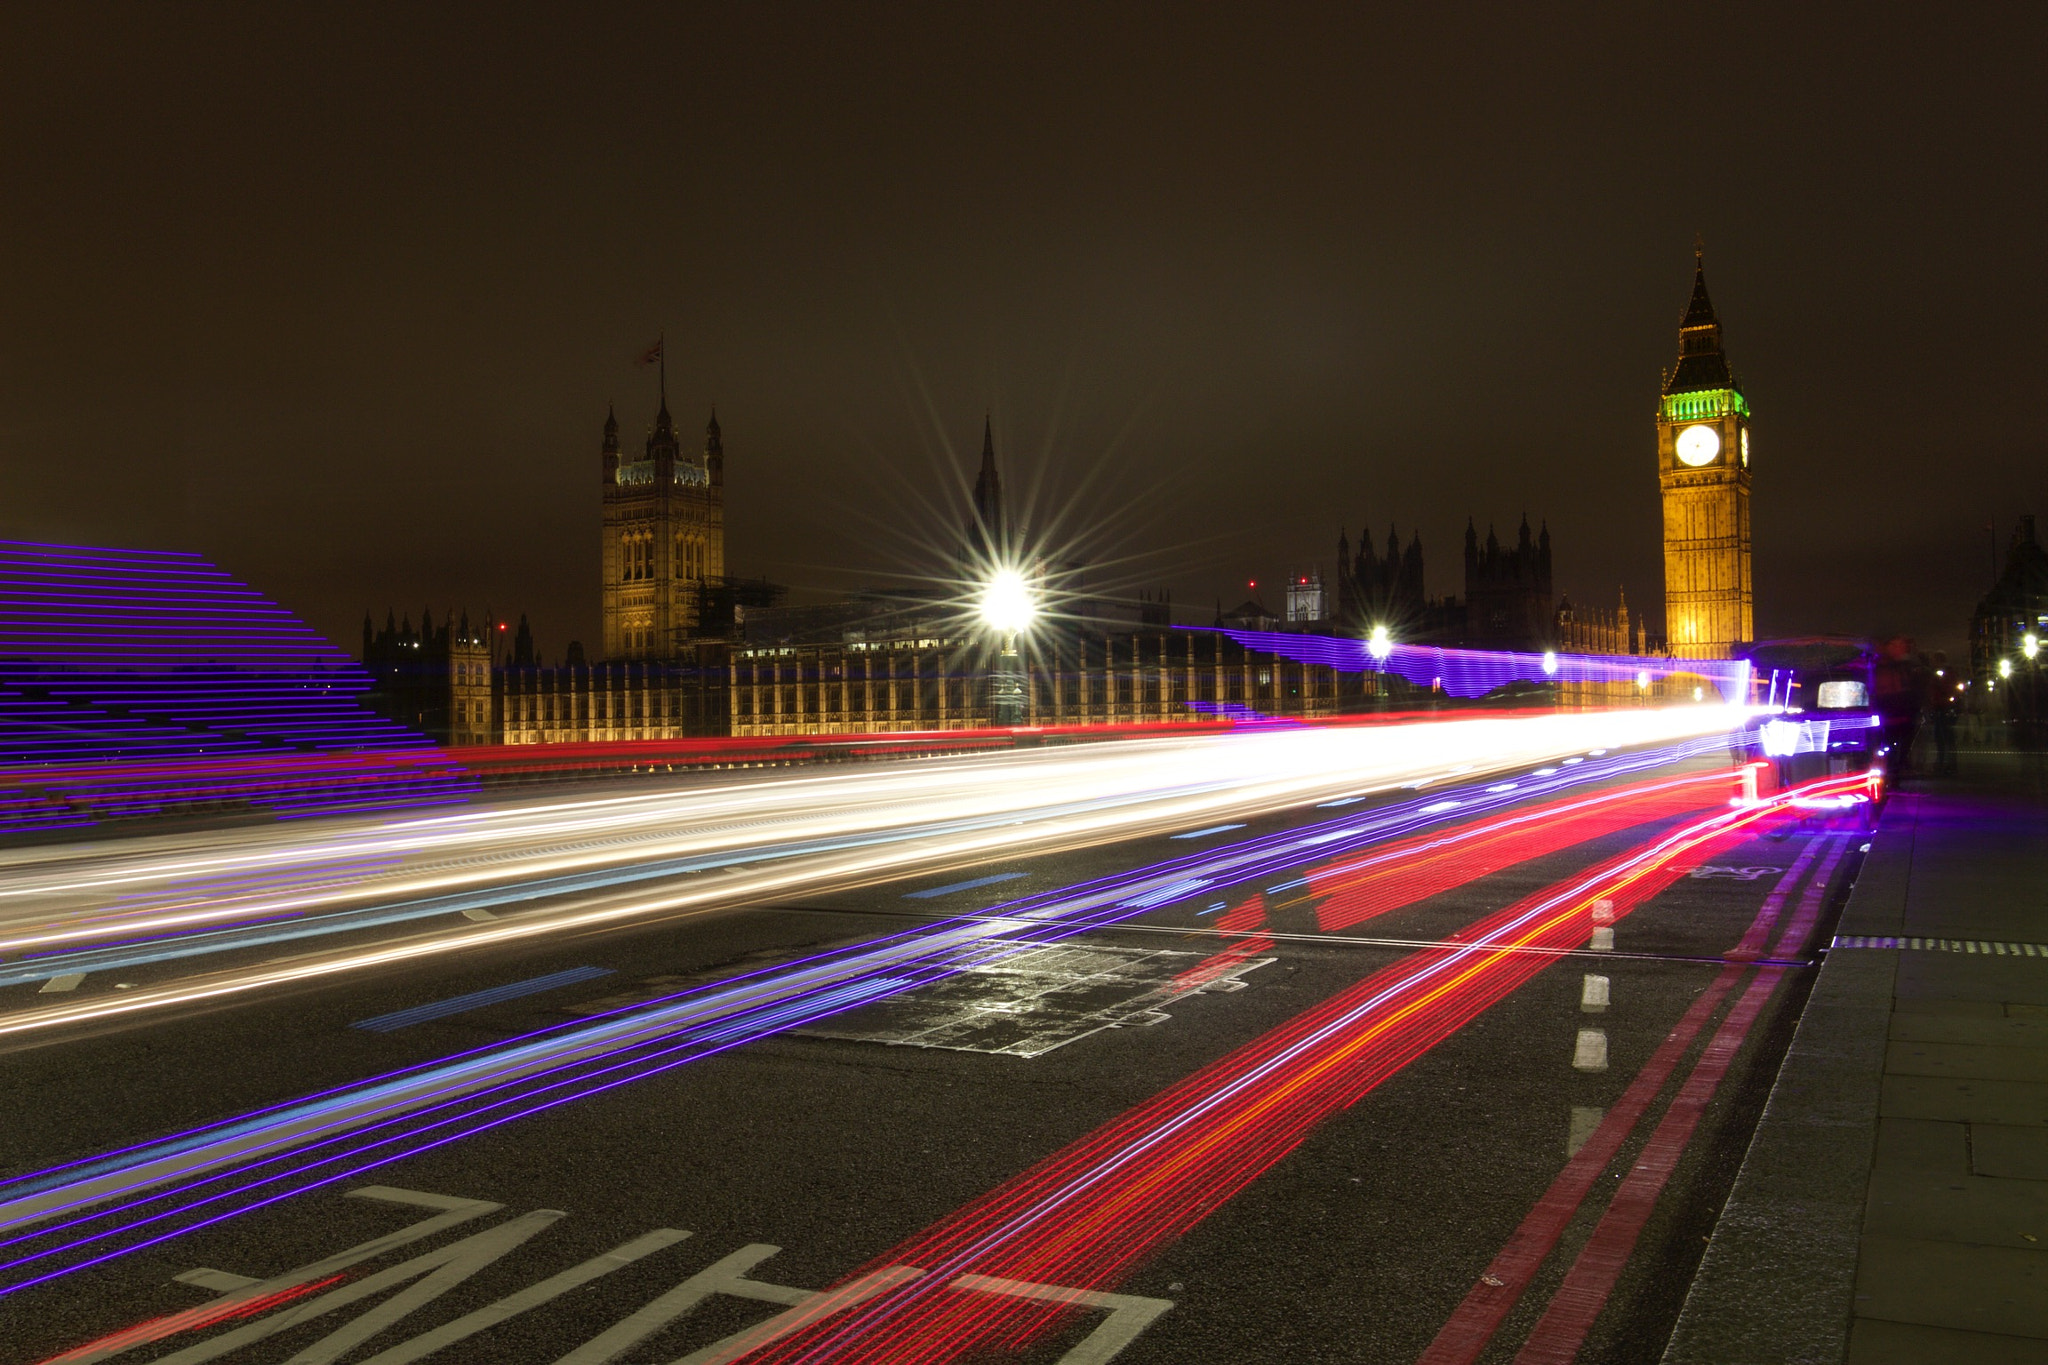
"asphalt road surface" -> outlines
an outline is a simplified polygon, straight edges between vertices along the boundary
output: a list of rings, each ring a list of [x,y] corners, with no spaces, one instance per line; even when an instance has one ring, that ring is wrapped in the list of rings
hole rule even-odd
[[[0,1360],[701,1362],[714,1360],[1317,1361],[1640,1361],[1657,1356],[1742,1151],[1868,826],[1854,793],[1741,807],[1735,756],[1621,751],[1274,809],[1072,846],[994,850],[978,864],[857,886],[762,890],[682,916],[610,919],[18,1038],[0,1062]],[[337,947],[325,938],[89,973],[68,994],[89,1001]],[[49,1006],[48,977],[5,986],[0,1016]],[[372,924],[340,936],[360,946],[395,931]]]

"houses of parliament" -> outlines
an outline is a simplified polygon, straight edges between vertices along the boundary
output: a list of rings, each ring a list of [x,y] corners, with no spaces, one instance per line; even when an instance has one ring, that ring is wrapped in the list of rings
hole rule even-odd
[[[667,406],[664,371],[653,425],[637,452],[622,446],[616,412],[608,410],[597,449],[601,547],[601,651],[593,661],[573,642],[559,665],[542,663],[523,617],[516,634],[489,621],[472,630],[466,614],[363,625],[363,659],[378,684],[371,704],[449,744],[523,744],[984,728],[991,724],[988,634],[960,604],[935,593],[868,593],[817,606],[786,606],[776,584],[731,576],[725,547],[723,431],[710,413],[701,450],[686,450]],[[1593,609],[1554,593],[1550,530],[1523,522],[1510,542],[1469,520],[1463,541],[1464,596],[1427,596],[1420,536],[1339,536],[1333,598],[1324,595],[1320,570],[1289,583],[1285,620],[1255,599],[1216,616],[1215,626],[1357,634],[1382,624],[1405,641],[1481,648],[1725,659],[1753,638],[1749,516],[1751,419],[1697,258],[1692,292],[1681,320],[1677,363],[1662,375],[1655,422],[1665,581],[1665,634],[1660,640],[1626,604]],[[1083,602],[1030,632],[1024,725],[1047,726],[1190,721],[1222,716],[1324,717],[1380,701],[1406,685],[1373,673],[1343,673],[1248,647],[1223,630],[1174,629],[1161,600]],[[1004,502],[992,432],[985,422],[972,509],[951,568],[963,577],[992,544],[1027,554]]]

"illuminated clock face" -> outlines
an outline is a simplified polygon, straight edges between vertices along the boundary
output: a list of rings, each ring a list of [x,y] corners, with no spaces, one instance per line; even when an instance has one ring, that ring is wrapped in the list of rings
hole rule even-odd
[[[1747,469],[1750,459],[1750,434],[1748,428],[1744,427],[1740,434],[1740,460],[1743,467]]]
[[[1693,467],[1700,467],[1712,462],[1720,450],[1720,439],[1713,427],[1703,424],[1697,424],[1686,428],[1678,434],[1675,449],[1677,457],[1683,464]]]

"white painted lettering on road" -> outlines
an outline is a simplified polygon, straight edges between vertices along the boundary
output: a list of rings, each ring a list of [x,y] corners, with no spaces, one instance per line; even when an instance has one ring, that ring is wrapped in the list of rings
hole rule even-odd
[[[1174,1306],[1174,1301],[1138,1296],[1088,1291],[978,1275],[963,1275],[952,1281],[949,1287],[1011,1296],[1058,1304],[1109,1310],[1110,1315],[1095,1331],[1060,1358],[1056,1365],[1105,1365],[1159,1316]]]

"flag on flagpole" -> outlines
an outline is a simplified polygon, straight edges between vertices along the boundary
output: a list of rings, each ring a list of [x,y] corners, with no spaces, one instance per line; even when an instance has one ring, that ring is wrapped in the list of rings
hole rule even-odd
[[[664,360],[664,340],[659,340],[640,357],[637,363],[643,366],[659,364]]]

